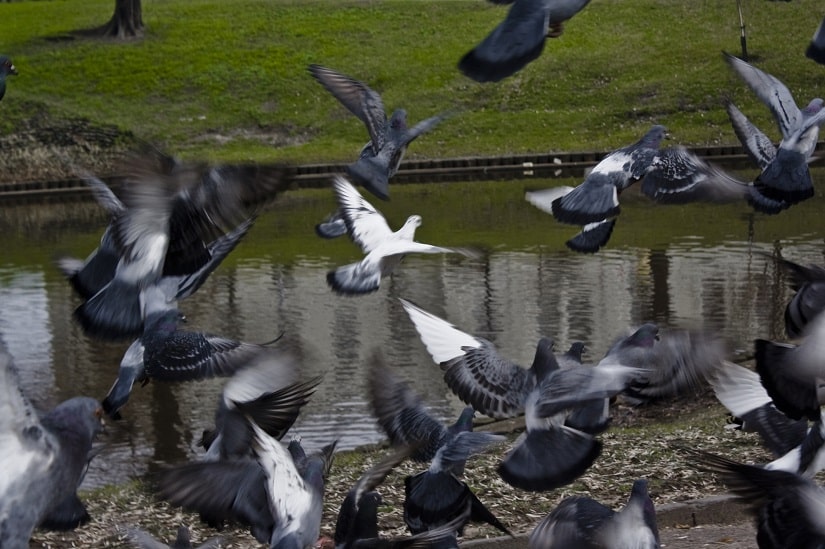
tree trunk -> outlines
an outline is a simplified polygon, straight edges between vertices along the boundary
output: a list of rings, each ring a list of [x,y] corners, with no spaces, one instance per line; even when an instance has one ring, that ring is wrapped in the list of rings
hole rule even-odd
[[[141,5],[141,0],[115,0],[115,10],[111,19],[102,29],[102,35],[121,39],[143,36],[143,27]]]

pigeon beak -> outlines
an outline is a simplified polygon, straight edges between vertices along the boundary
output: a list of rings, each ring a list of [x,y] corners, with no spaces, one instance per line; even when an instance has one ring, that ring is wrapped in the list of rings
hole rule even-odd
[[[9,68],[9,73],[13,75],[18,75],[18,73],[14,65],[12,63]]]

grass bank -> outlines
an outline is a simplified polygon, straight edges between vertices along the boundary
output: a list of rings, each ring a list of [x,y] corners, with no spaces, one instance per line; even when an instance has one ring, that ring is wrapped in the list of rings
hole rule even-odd
[[[457,114],[414,144],[408,155],[420,158],[562,150],[611,149],[636,139],[652,122],[668,125],[676,141],[688,145],[737,142],[724,113],[723,98],[730,96],[774,137],[777,133],[768,113],[726,67],[720,51],[740,52],[739,21],[735,4],[710,0],[595,0],[568,24],[562,37],[548,41],[542,56],[515,76],[498,83],[478,84],[457,71],[456,61],[504,18],[507,9],[482,0],[330,1],[300,0],[143,0],[145,37],[123,42],[83,37],[75,31],[99,26],[111,16],[112,0],[51,1],[0,3],[0,16],[6,22],[0,50],[12,57],[19,71],[0,106],[0,137],[77,120],[149,140],[178,155],[216,160],[286,160],[299,163],[352,160],[367,138],[363,125],[306,73],[309,62],[327,65],[365,81],[382,94],[386,108],[405,107],[412,123],[451,108]],[[744,0],[749,50],[755,63],[784,80],[801,103],[816,95],[825,80],[824,70],[802,54],[821,17],[821,7],[813,0],[782,2]]]

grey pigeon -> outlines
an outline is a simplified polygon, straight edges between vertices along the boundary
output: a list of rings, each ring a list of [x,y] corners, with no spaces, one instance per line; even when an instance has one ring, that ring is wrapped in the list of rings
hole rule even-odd
[[[254,422],[270,436],[280,441],[296,421],[300,411],[314,393],[324,377],[317,376],[305,381],[299,380],[299,370],[280,350],[268,350],[258,354],[228,379],[222,390],[215,416],[215,429],[205,431],[200,444],[207,450],[206,460],[227,460],[253,456],[252,449],[255,434],[250,423]],[[242,403],[242,412],[235,403]]]
[[[378,290],[381,278],[391,273],[407,253],[459,253],[471,257],[475,255],[471,250],[460,248],[449,248],[420,243],[414,240],[415,231],[422,223],[421,217],[417,215],[410,216],[400,230],[392,232],[383,215],[379,212],[363,197],[351,183],[341,176],[335,176],[333,184],[339,206],[339,211],[346,224],[349,236],[361,249],[366,255],[361,261],[340,267],[328,273],[327,282],[338,293],[352,295],[369,293]]]
[[[762,383],[776,407],[792,419],[806,418],[812,421],[818,421],[821,415],[821,405],[825,403],[825,397],[821,389],[821,380],[825,374],[825,314],[819,314],[806,325],[798,344],[778,342],[761,339],[755,339],[755,364]]]
[[[407,128],[407,112],[402,109],[395,110],[388,120],[380,95],[365,84],[339,72],[313,63],[308,69],[314,78],[353,114],[365,124],[370,140],[361,151],[359,159],[347,168],[349,175],[375,195],[384,200],[389,200],[389,181],[397,172],[407,148],[411,142],[421,135],[431,130],[444,119],[445,115],[436,115],[420,122],[411,128]]]
[[[533,363],[528,370],[501,356],[491,342],[465,333],[446,321],[421,309],[408,301],[400,300],[434,361],[441,366],[446,383],[457,396],[480,412],[495,418],[505,418],[525,414],[526,433],[519,437],[497,470],[506,482],[521,489],[535,491],[550,490],[573,481],[586,471],[600,454],[601,444],[594,436],[607,428],[609,419],[607,399],[623,391],[645,371],[640,368],[629,368],[616,363],[603,364],[596,368],[586,367],[561,368],[553,352],[553,341],[546,337],[539,341]],[[575,415],[579,408],[588,408],[588,414]]]
[[[634,381],[623,393],[623,398],[637,404],[670,398],[696,391],[705,384],[707,378],[724,360],[728,351],[726,342],[717,333],[702,329],[683,329],[679,328],[661,329],[654,323],[645,323],[624,336],[619,337],[608,350],[599,364],[612,363],[643,369],[645,373]]]
[[[168,545],[157,540],[150,534],[144,530],[136,528],[129,529],[127,532],[127,539],[136,547],[143,549],[215,549],[221,546],[223,542],[222,538],[218,537],[209,539],[195,548],[191,542],[189,529],[185,526],[180,526],[177,533],[175,541]]]
[[[177,308],[175,299],[169,296],[169,289],[153,285],[142,292],[146,314],[143,334],[128,347],[120,363],[118,377],[102,403],[107,414],[116,418],[120,409],[126,404],[135,381],[146,383],[150,380],[177,382],[229,376],[245,366],[261,353],[268,350],[265,346],[243,342],[207,333],[181,330],[179,326],[182,320],[182,314]]]
[[[546,39],[561,36],[564,23],[578,13],[588,4],[590,0],[492,0],[496,3],[513,3],[505,19],[479,44],[461,58],[458,65],[460,72],[478,82],[496,82],[512,75],[540,56],[544,47]]]
[[[183,464],[164,471],[158,477],[160,496],[174,505],[198,512],[208,521],[218,523],[226,520],[248,525],[256,539],[273,547],[300,548],[313,545],[318,538],[321,520],[324,479],[328,471],[334,444],[326,447],[320,452],[308,456],[294,440],[289,449],[251,420],[253,432],[253,457]],[[235,402],[234,406],[251,418],[255,404]],[[296,364],[291,356],[286,354],[280,359],[289,364]]]
[[[715,371],[707,377],[719,402],[732,414],[742,430],[749,432],[757,432],[765,445],[775,457],[781,457],[799,445],[805,437],[809,424],[804,420],[792,420],[776,408],[761,382],[758,373],[743,366],[724,360]]]
[[[452,426],[446,427],[428,413],[424,407],[420,396],[387,367],[380,353],[374,352],[369,360],[368,381],[369,400],[372,411],[382,429],[393,446],[413,445],[416,449],[411,458],[419,462],[431,462],[439,451],[445,451],[447,445],[459,446],[458,439],[481,439],[482,444],[492,442],[489,433],[472,433],[474,409],[469,406],[465,408]],[[463,467],[463,462],[458,464],[460,472]]]
[[[57,261],[57,265],[70,282],[78,294],[85,299],[91,298],[107,285],[115,276],[120,254],[114,238],[115,222],[125,211],[125,206],[106,183],[90,175],[84,180],[90,187],[98,203],[112,216],[112,222],[103,233],[99,246],[84,261],[68,256],[60,257]],[[175,299],[180,300],[190,296],[196,291],[249,231],[254,223],[256,217],[250,217],[225,234],[206,245],[208,258],[202,266],[194,272],[183,275],[162,276],[163,284],[173,288]],[[137,316],[127,320],[125,324],[142,327],[144,311],[128,309]]]
[[[818,26],[805,52],[806,57],[820,64],[825,65],[825,17],[823,20]]]
[[[539,522],[530,535],[527,546],[531,549],[566,549],[570,548],[587,549],[656,549],[660,547],[659,536],[654,505],[648,493],[647,482],[644,478],[633,483],[630,497],[625,507],[617,512],[588,497],[582,496],[570,496],[561,501],[555,509]]]
[[[406,479],[405,519],[412,533],[417,534],[437,527],[463,514],[470,507],[469,521],[487,522],[505,533],[509,532],[458,477],[463,474],[466,461],[470,456],[481,452],[493,444],[504,441],[502,436],[484,432],[472,433],[472,407],[465,408],[455,425],[445,428],[425,410],[418,395],[388,369],[380,353],[374,353],[370,359],[369,380],[370,403],[379,423],[394,446],[413,445],[412,460],[429,462],[429,469]],[[464,529],[462,523],[458,530]]]
[[[581,253],[594,253],[606,244],[610,237],[620,211],[619,194],[643,177],[642,192],[657,203],[678,204],[698,201],[722,203],[740,201],[747,198],[748,185],[704,161],[683,147],[659,148],[668,133],[663,126],[655,125],[637,142],[609,153],[593,168],[582,183],[575,187],[562,186],[541,191],[526,192],[525,199],[538,208],[551,214],[560,222],[583,226],[582,232],[565,243],[570,248]]]
[[[786,274],[789,278],[789,286],[796,292],[786,306],[784,313],[785,329],[787,336],[792,339],[801,338],[808,323],[825,310],[825,268],[817,265],[802,265],[780,257],[771,256]]]
[[[88,397],[75,397],[63,402],[41,417],[21,391],[18,376],[10,355],[0,350],[0,461],[0,470],[4,471],[0,479],[0,545],[5,549],[26,549],[35,526],[44,525],[52,529],[72,529],[90,519],[76,492],[87,468],[93,440],[102,429],[100,402]]]
[[[8,75],[17,75],[18,73],[10,58],[4,55],[0,55],[0,100],[4,97],[6,90],[6,79]]]
[[[88,335],[107,339],[123,339],[139,335],[141,330],[141,291],[158,282],[164,276],[184,276],[197,272],[212,259],[208,244],[250,220],[259,207],[291,184],[291,171],[288,167],[226,166],[209,167],[181,163],[159,155],[145,155],[132,157],[127,166],[127,184],[122,194],[123,210],[110,224],[113,241],[120,254],[112,280],[75,310],[75,317]]]
[[[698,468],[716,474],[734,494],[740,502],[747,504],[750,512],[755,518],[757,530],[757,544],[760,549],[783,549],[816,548],[825,546],[825,492],[823,488],[806,478],[791,472],[770,470],[758,466],[742,464],[723,457],[687,448],[683,448],[693,459]]]
[[[752,206],[759,211],[772,214],[813,196],[814,192],[808,165],[817,142],[821,124],[825,121],[825,111],[822,98],[814,98],[805,108],[800,110],[787,86],[775,77],[732,55],[725,53],[725,58],[729,65],[756,95],[770,110],[783,136],[778,148],[774,147],[761,131],[755,128],[735,106],[729,105],[728,110],[735,132],[750,155],[757,160],[761,172],[754,181],[749,197]]]
[[[345,220],[340,211],[337,210],[332,214],[323,222],[316,224],[315,228],[316,232],[320,237],[328,239],[336,238],[347,234],[347,228]]]

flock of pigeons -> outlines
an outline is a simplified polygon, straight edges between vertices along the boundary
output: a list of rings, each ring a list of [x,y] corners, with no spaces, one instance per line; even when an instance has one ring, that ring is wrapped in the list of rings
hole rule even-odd
[[[95,197],[111,218],[98,247],[85,260],[63,257],[57,264],[79,295],[74,317],[89,337],[129,342],[112,388],[101,402],[87,397],[72,398],[40,416],[20,390],[14,363],[4,348],[0,354],[0,546],[13,549],[27,547],[34,528],[74,529],[91,519],[76,492],[93,455],[92,442],[102,430],[102,417],[120,418],[136,382],[182,382],[213,377],[227,378],[215,410],[215,428],[204,432],[200,459],[164,470],[153,482],[161,499],[197,513],[209,526],[246,525],[255,539],[274,548],[305,548],[320,541],[325,479],[332,465],[336,441],[308,455],[297,438],[281,443],[323,378],[303,379],[297,355],[277,340],[259,345],[183,328],[179,301],[190,297],[253,227],[257,215],[294,181],[290,166],[209,166],[183,163],[153,150],[131,157],[124,166],[125,180],[117,192],[90,174],[84,175]],[[506,483],[526,492],[550,491],[575,481],[600,457],[599,435],[610,427],[610,403],[618,397],[638,405],[691,391],[706,381],[744,429],[758,431],[776,460],[761,467],[685,449],[699,466],[720,474],[734,492],[754,507],[760,547],[825,547],[825,491],[809,478],[825,465],[821,380],[825,372],[825,269],[781,260],[797,292],[785,311],[789,343],[756,340],[756,371],[726,361],[726,344],[714,333],[643,325],[620,335],[597,364],[582,364],[583,342],[557,355],[551,338],[541,338],[529,369],[502,357],[492,342],[470,334],[401,297],[400,301],[449,388],[468,406],[453,425],[446,426],[429,414],[421,398],[390,369],[379,351],[371,356],[367,390],[372,410],[393,449],[354,484],[341,505],[331,546],[337,547],[455,547],[467,522],[483,522],[512,535],[462,479],[468,460],[507,441],[499,434],[472,431],[476,412],[496,419],[525,416],[525,432],[503,453],[497,472]],[[728,64],[770,109],[783,135],[778,147],[733,104],[727,106],[735,132],[761,172],[753,182],[740,181],[681,147],[660,148],[667,129],[656,124],[636,143],[609,153],[578,186],[527,193],[527,200],[562,222],[583,227],[567,246],[582,252],[595,252],[607,243],[620,210],[618,194],[640,179],[643,193],[660,203],[747,200],[756,210],[773,215],[814,194],[808,167],[825,115],[821,98],[800,109],[784,83],[744,61],[726,54]],[[422,217],[414,215],[396,232],[349,179],[384,201],[408,145],[447,117],[439,114],[408,129],[404,110],[387,115],[379,95],[362,82],[324,66],[310,65],[310,74],[366,126],[370,139],[355,162],[331,182],[339,208],[315,228],[324,239],[348,235],[365,253],[363,260],[331,270],[326,279],[333,291],[351,296],[371,293],[408,253],[457,253],[472,257],[478,251],[422,244],[413,239]],[[645,479],[635,481],[626,507],[617,512],[587,497],[568,497],[537,524],[528,541],[531,547],[659,548],[655,511]],[[560,35],[563,23],[587,5],[587,0],[515,0],[505,21],[460,61],[459,70],[479,81],[496,81],[512,74],[540,55],[546,38]],[[393,468],[406,459],[425,464],[423,470],[405,479],[404,518],[411,536],[392,540],[379,537],[379,487]],[[144,531],[134,529],[128,538],[141,548],[163,546]],[[17,73],[9,58],[1,57],[3,93],[6,75]],[[190,546],[186,528],[180,529],[175,547]]]

